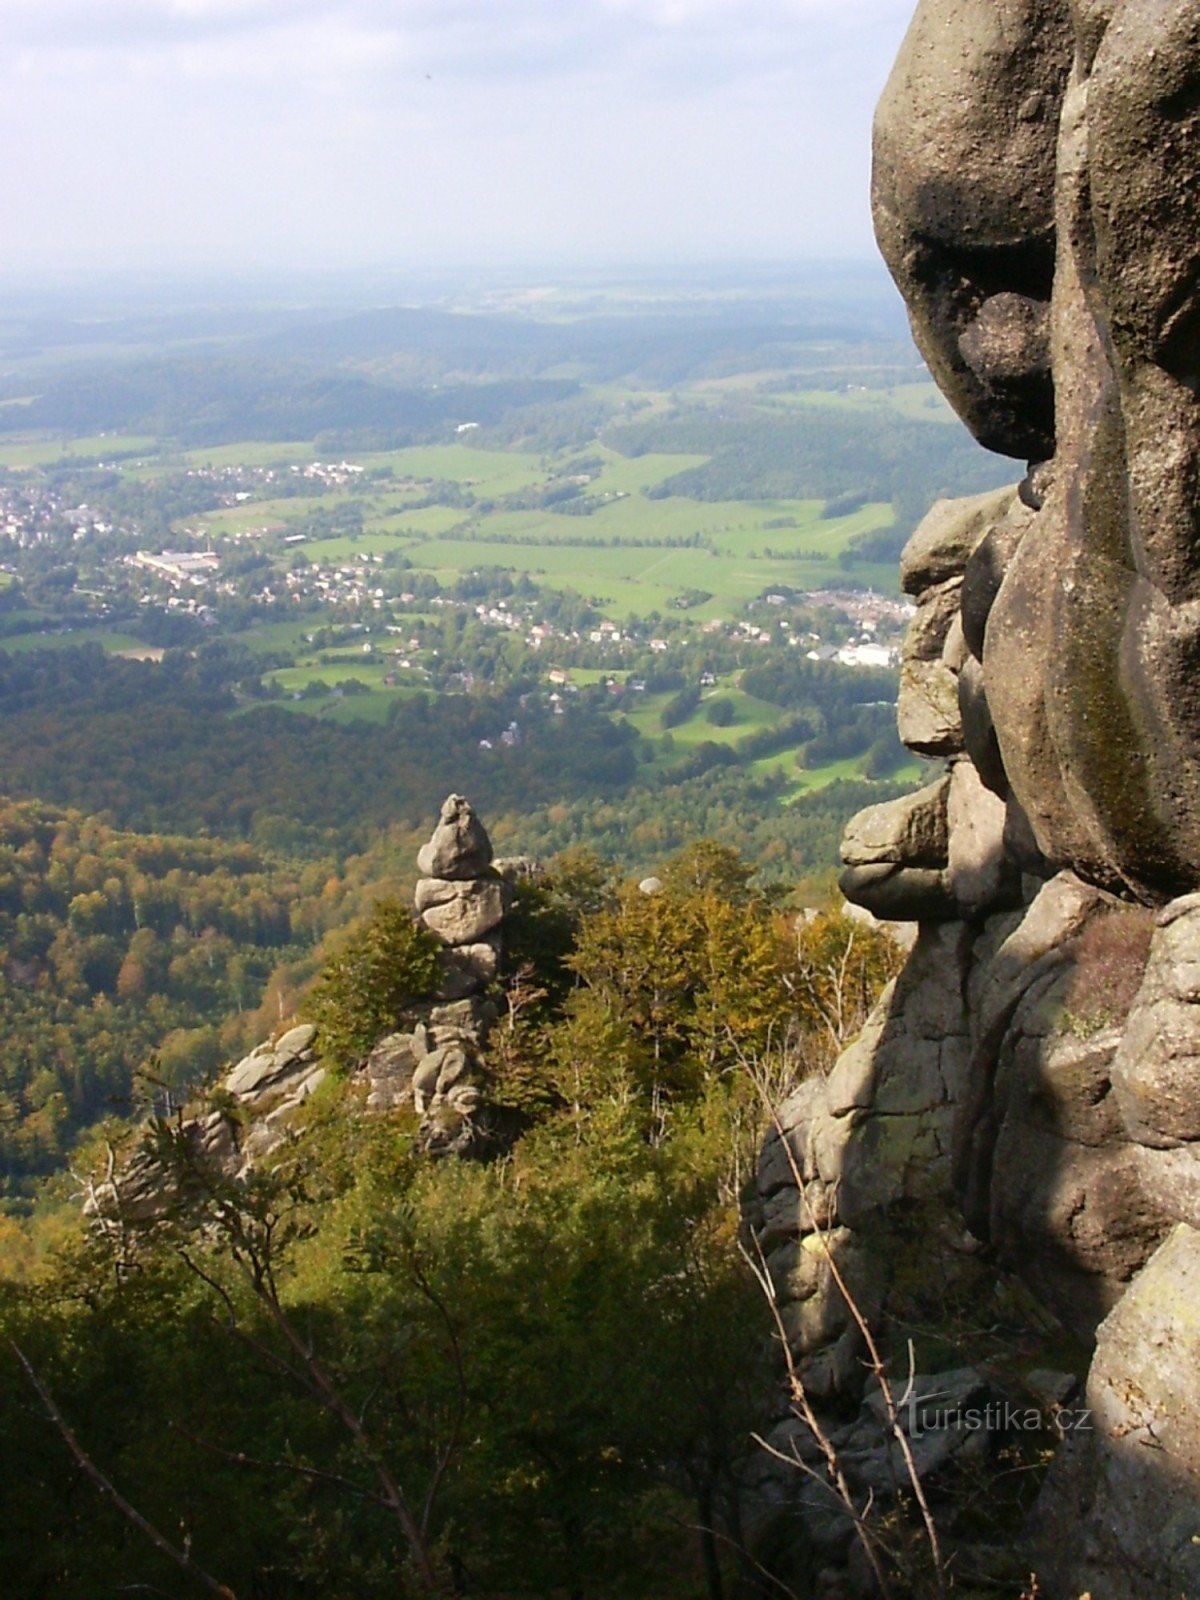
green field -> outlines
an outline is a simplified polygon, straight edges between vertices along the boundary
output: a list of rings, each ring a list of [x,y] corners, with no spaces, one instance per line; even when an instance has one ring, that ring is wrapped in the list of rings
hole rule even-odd
[[[789,715],[783,709],[745,693],[731,680],[726,680],[703,696],[698,708],[687,720],[669,730],[662,729],[661,712],[674,696],[670,693],[639,695],[637,707],[623,717],[645,737],[660,740],[668,730],[677,751],[687,751],[705,742],[734,745],[743,737],[767,727],[775,727]],[[723,728],[708,721],[706,709],[715,700],[731,701],[735,709],[735,722]]]
[[[488,565],[526,573],[552,588],[570,588],[587,597],[599,612],[616,620],[632,615],[669,612],[672,600],[691,587],[709,591],[713,598],[685,613],[692,619],[729,618],[731,613],[775,584],[815,590],[845,582],[847,575],[834,563],[801,558],[757,558],[715,554],[704,549],[647,547],[516,546],[512,544],[448,539],[408,550],[409,557],[432,570],[442,583],[450,583],[460,574]],[[889,591],[896,590],[895,568],[863,564],[854,568],[853,581]],[[357,548],[369,547],[364,539]]]
[[[146,653],[148,647],[133,636],[96,627],[78,629],[64,632],[22,633],[0,638],[0,649],[15,654],[36,650],[76,648],[86,643],[98,643],[108,653],[140,655]]]
[[[813,389],[771,394],[771,401],[796,406],[878,413],[890,410],[910,419],[957,425],[955,413],[937,388],[930,382],[920,381],[884,389],[867,388],[854,386],[841,389]]]
[[[61,461],[103,459],[135,452],[151,453],[157,451],[157,441],[151,436],[95,435],[76,439],[18,438],[0,438],[0,467],[15,469],[50,465]]]

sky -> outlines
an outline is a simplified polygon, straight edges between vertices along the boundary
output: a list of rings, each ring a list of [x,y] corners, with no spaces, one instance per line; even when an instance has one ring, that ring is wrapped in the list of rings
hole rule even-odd
[[[870,116],[916,0],[0,0],[0,274],[109,271],[264,271],[308,267],[660,264],[872,256],[868,198]]]

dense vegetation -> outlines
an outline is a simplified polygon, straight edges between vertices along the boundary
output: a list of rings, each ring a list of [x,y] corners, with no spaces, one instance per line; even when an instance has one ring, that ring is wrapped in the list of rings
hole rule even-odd
[[[326,869],[268,863],[251,847],[208,840],[123,833],[98,819],[34,803],[5,803],[0,809],[0,1003],[6,1022],[0,1041],[0,1174],[7,1185],[60,1164],[80,1130],[103,1116],[129,1109],[136,1074],[152,1061],[163,1088],[186,1086],[241,1047],[274,967],[312,947],[338,909],[340,897],[325,896]]]
[[[763,287],[761,298],[583,301],[578,313],[288,312],[0,323],[9,429],[0,440],[0,766],[8,799],[0,803],[0,1468],[9,1494],[0,1543],[6,1593],[79,1600],[114,1591],[310,1600],[440,1593],[669,1600],[805,1585],[762,1537],[751,1430],[768,1412],[770,1322],[738,1253],[739,1193],[764,1133],[764,1102],[829,1060],[898,959],[888,941],[833,913],[797,924],[796,907],[825,901],[845,818],[913,781],[893,729],[896,674],[805,659],[852,641],[895,645],[904,613],[886,600],[897,543],[935,494],[987,487],[998,473],[930,403],[894,297],[854,281]],[[557,860],[518,888],[483,1072],[503,1152],[477,1164],[423,1156],[414,1110],[367,1115],[361,1057],[431,983],[435,953],[409,917],[416,848],[449,790],[469,793],[501,850]],[[328,1076],[274,1156],[238,1183],[204,1165],[186,1119],[200,1110],[240,1138],[245,1115],[216,1083],[227,1062],[300,1017],[313,1018]],[[167,1182],[162,1210],[114,1207],[103,1181],[145,1140]],[[182,1570],[93,1487],[98,1471],[176,1548]],[[188,571],[143,558],[172,550],[210,554]]]
[[[24,1244],[9,1236],[6,1258],[25,1278],[3,1290],[3,1471],[13,1493],[0,1538],[6,1580],[23,1594],[81,1600],[114,1585],[176,1590],[180,1575],[80,1477],[7,1340],[13,1338],[98,1469],[203,1572],[241,1598],[464,1593],[718,1598],[735,1574],[756,1575],[745,1550],[769,1322],[735,1248],[738,1186],[763,1127],[757,1072],[777,1091],[820,1056],[831,958],[852,945],[842,984],[855,1016],[895,963],[887,942],[830,917],[797,932],[748,886],[749,871],[732,851],[700,844],[662,868],[663,893],[647,897],[576,856],[522,894],[509,1015],[489,1046],[490,1095],[519,1111],[525,1130],[505,1159],[485,1166],[417,1157],[410,1115],[364,1116],[354,1074],[336,1079],[310,1105],[305,1133],[244,1185],[217,1179],[167,1120],[156,1125],[156,1151],[180,1179],[179,1202],[153,1222],[85,1235],[47,1200]],[[363,992],[346,960],[328,968],[322,992],[350,1022]],[[363,949],[391,947],[397,934],[386,909],[359,936]]]
[[[261,661],[218,644],[151,663],[108,657],[96,646],[0,657],[0,769],[11,792],[109,815],[120,827],[173,832],[203,831],[308,855],[365,846],[373,832],[398,822],[417,828],[433,815],[447,792],[465,790],[514,847],[536,854],[587,841],[631,866],[702,833],[742,846],[764,832],[787,843],[786,870],[793,876],[835,861],[839,825],[864,793],[862,786],[797,801],[784,812],[771,802],[783,784],[736,766],[842,726],[843,754],[866,750],[891,718],[896,675],[793,660],[745,674],[755,694],[790,711],[781,737],[768,728],[725,746],[710,742],[684,750],[659,774],[644,771],[644,751],[630,722],[612,720],[608,694],[580,695],[567,716],[555,716],[528,679],[435,697],[425,692],[396,700],[385,723],[320,721],[259,702]],[[497,733],[516,720],[521,743],[496,749]],[[884,705],[878,716],[854,709],[876,699]],[[813,830],[817,815],[836,819]]]

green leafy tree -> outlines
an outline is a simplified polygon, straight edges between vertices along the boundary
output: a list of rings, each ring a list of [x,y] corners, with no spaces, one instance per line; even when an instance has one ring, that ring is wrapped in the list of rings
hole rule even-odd
[[[309,1000],[307,1010],[320,1029],[321,1050],[336,1064],[347,1066],[360,1059],[383,1034],[394,1028],[404,1007],[433,993],[437,981],[439,944],[428,931],[418,926],[410,911],[395,900],[378,901],[367,923],[352,935],[341,952],[328,963]]]

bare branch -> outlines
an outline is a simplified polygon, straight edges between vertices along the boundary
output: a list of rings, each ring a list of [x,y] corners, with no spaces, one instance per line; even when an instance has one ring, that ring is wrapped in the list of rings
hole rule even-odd
[[[945,1562],[942,1557],[938,1532],[914,1459],[909,1438],[902,1425],[885,1363],[873,1333],[857,1301],[851,1292],[828,1241],[812,1210],[801,1171],[791,1144],[787,1137],[775,1105],[767,1100],[766,1109],[782,1147],[810,1227],[817,1238],[833,1279],[863,1339],[868,1352],[869,1365],[879,1384],[887,1415],[888,1424],[903,1459],[906,1473],[920,1512],[933,1564],[938,1600],[944,1600],[947,1590]]]
[[[187,1549],[180,1550],[162,1535],[155,1526],[131,1505],[85,1451],[27,1358],[15,1341],[9,1341],[29,1381],[42,1403],[48,1415],[79,1467],[102,1494],[107,1496],[117,1511],[136,1528],[165,1556],[202,1587],[221,1600],[237,1600],[234,1592],[195,1564]]]
[[[756,1239],[755,1244],[758,1260],[754,1260],[744,1245],[739,1247],[764,1293],[776,1327],[776,1334],[782,1349],[793,1403],[817,1445],[825,1462],[828,1480],[822,1478],[795,1453],[791,1459],[761,1440],[757,1440],[772,1455],[821,1482],[836,1497],[853,1520],[855,1531],[884,1600],[890,1600],[891,1590],[880,1554],[879,1541],[857,1508],[833,1441],[815,1413],[792,1354],[775,1291],[761,1247]]]
[[[288,1460],[267,1460],[250,1456],[243,1452],[230,1450],[193,1434],[178,1423],[173,1423],[174,1430],[192,1443],[232,1464],[258,1470],[291,1472],[317,1482],[325,1483],[390,1510],[390,1508],[380,1495],[344,1476]]]

